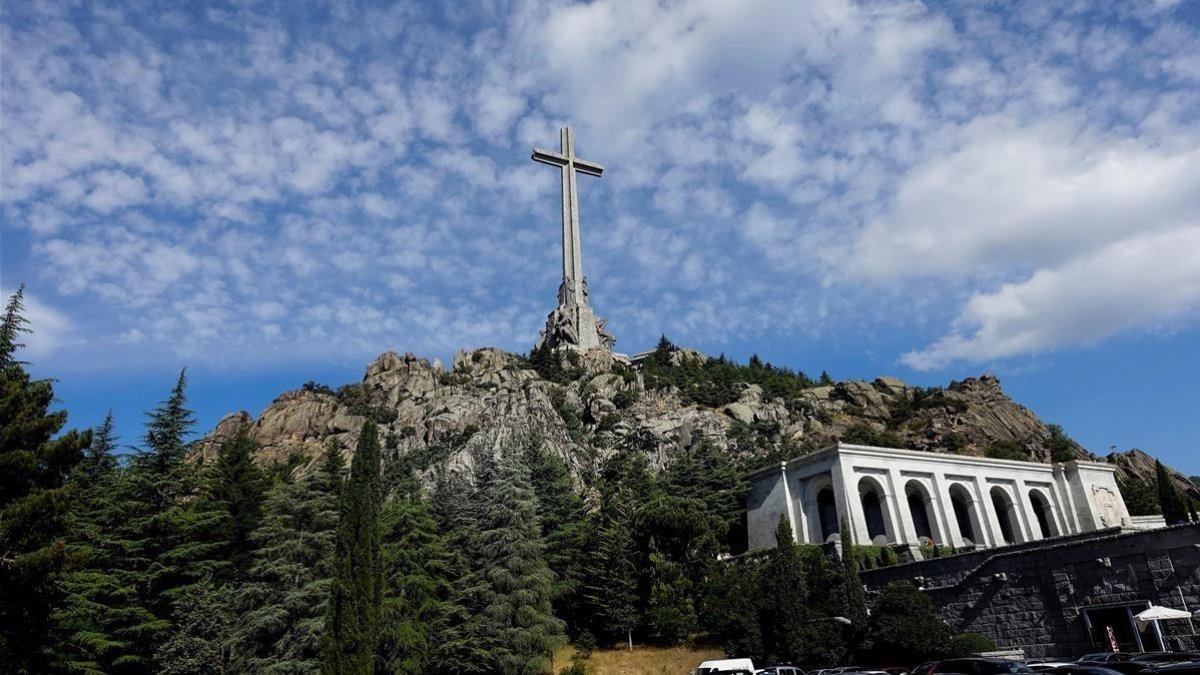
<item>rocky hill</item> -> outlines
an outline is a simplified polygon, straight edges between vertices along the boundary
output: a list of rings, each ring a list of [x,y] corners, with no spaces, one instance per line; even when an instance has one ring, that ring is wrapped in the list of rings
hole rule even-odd
[[[836,440],[970,455],[1017,456],[1043,462],[1065,458],[1097,459],[1004,394],[998,379],[989,375],[953,382],[945,388],[918,389],[890,376],[868,381],[817,382],[800,374],[754,362],[747,366],[712,360],[693,350],[661,350],[633,365],[600,351],[540,362],[492,348],[456,353],[452,369],[410,354],[384,353],[368,366],[362,381],[336,389],[314,384],[281,395],[256,418],[245,412],[227,415],[196,448],[201,458],[212,456],[220,440],[245,428],[259,441],[261,462],[307,465],[332,438],[352,453],[357,431],[369,416],[377,421],[395,456],[408,456],[429,473],[441,468],[471,472],[474,453],[537,437],[559,454],[578,475],[623,443],[637,443],[660,468],[675,454],[704,441],[729,449],[748,469],[817,449]],[[1108,456],[1125,479],[1154,480],[1154,460],[1135,450]],[[1174,475],[1180,489],[1200,500],[1200,491],[1185,476]]]

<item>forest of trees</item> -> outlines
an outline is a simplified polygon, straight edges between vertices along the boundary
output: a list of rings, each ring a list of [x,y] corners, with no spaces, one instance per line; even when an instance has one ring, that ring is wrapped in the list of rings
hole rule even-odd
[[[534,439],[476,458],[473,479],[454,472],[421,476],[368,417],[347,467],[336,442],[308,465],[264,466],[256,462],[256,442],[244,434],[225,439],[209,462],[188,451],[196,433],[184,372],[146,419],[144,434],[130,453],[114,436],[112,415],[93,431],[67,431],[67,412],[54,409],[53,381],[32,379],[17,355],[26,329],[20,290],[8,303],[0,329],[0,673],[120,673],[545,673],[556,648],[571,641],[580,650],[648,643],[668,645],[699,641],[722,646],[732,655],[821,666],[856,658],[863,665],[899,649],[913,660],[948,653],[956,644],[928,601],[909,584],[892,585],[871,600],[865,596],[854,555],[829,558],[819,547],[784,545],[764,556],[726,559],[741,531],[743,472],[726,451],[702,444],[655,471],[648,460],[653,440],[635,436],[576,481],[563,460]],[[799,381],[798,375],[771,370],[764,380]]]

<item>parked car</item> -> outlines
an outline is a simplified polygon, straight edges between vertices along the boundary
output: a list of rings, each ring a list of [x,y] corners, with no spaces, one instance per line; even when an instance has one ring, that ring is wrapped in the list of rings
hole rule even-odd
[[[1193,662],[1200,659],[1200,653],[1194,652],[1148,652],[1133,656],[1130,660],[1133,662],[1156,663],[1186,663]]]
[[[739,658],[735,659],[730,659],[710,660],[701,663],[696,671],[696,675],[754,675],[756,670],[751,659],[747,658]]]
[[[937,662],[929,672],[935,674],[958,673],[964,675],[985,675],[1032,674],[1033,670],[1021,663],[999,658],[976,657],[970,658],[951,659]]]
[[[1084,664],[1069,664],[1058,667],[1051,671],[1054,675],[1122,675],[1119,672],[1109,668],[1102,664],[1096,664],[1086,663]]]
[[[1171,675],[1200,675],[1200,661],[1194,661],[1172,664],[1166,664],[1154,667],[1145,671],[1147,673]]]
[[[1027,661],[1026,664],[1029,668],[1036,672],[1048,672],[1062,666],[1075,665],[1070,662],[1048,661]]]
[[[933,668],[938,663],[933,661],[923,663],[913,668],[909,675],[929,675]]]
[[[1087,654],[1076,660],[1076,663],[1112,663],[1130,661],[1134,654],[1119,652],[1100,652]]]
[[[806,675],[805,671],[796,666],[784,665],[778,665],[765,668],[758,670],[755,675]]]
[[[1125,675],[1139,675],[1144,672],[1155,667],[1156,664],[1151,662],[1128,660],[1130,661],[1121,661],[1098,664]]]

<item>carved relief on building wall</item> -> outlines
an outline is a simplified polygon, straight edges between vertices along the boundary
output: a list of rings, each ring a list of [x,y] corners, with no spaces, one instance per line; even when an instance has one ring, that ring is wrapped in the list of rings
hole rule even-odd
[[[1092,500],[1100,520],[1100,527],[1105,528],[1125,526],[1129,524],[1122,518],[1121,499],[1112,489],[1102,486],[1092,486]]]

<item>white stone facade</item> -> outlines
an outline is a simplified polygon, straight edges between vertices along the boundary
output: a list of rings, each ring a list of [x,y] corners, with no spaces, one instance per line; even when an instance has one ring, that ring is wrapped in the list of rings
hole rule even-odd
[[[839,537],[842,522],[850,528],[856,543],[923,544],[950,545],[960,549],[1002,546],[1112,527],[1130,528],[1133,524],[1117,486],[1113,465],[1078,461],[1048,464],[844,444],[840,443],[823,450],[754,472],[749,478],[751,487],[747,502],[749,550],[772,548],[781,515],[786,519],[796,542],[821,543]]]

